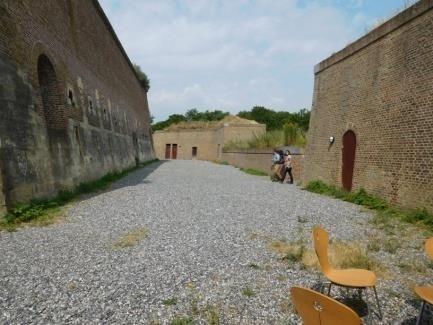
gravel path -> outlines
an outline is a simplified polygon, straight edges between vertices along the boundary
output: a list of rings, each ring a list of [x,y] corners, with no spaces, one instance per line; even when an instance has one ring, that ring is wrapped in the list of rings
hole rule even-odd
[[[265,249],[268,238],[294,240],[303,234],[309,242],[312,225],[321,224],[336,238],[343,240],[363,240],[364,230],[373,227],[367,222],[371,215],[360,210],[358,206],[306,192],[295,186],[270,182],[267,177],[249,176],[232,167],[197,161],[171,161],[156,163],[133,173],[116,184],[108,191],[82,201],[71,209],[63,222],[48,227],[22,229],[13,233],[0,232],[0,324],[48,324],[57,323],[84,324],[118,323],[169,324],[173,319],[192,318],[196,323],[251,324],[290,324],[299,322],[291,307],[288,291],[291,285],[313,286],[318,283],[319,273],[283,262],[277,255]],[[379,285],[379,293],[384,301],[385,323],[400,323],[415,316],[418,305],[397,293],[393,295],[386,289],[396,284],[385,282]],[[148,234],[135,246],[122,248],[115,245],[122,236],[143,229]]]

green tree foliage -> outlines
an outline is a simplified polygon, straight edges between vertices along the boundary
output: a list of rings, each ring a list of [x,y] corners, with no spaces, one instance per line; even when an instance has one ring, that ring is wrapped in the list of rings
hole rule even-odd
[[[203,112],[199,112],[197,109],[193,108],[193,109],[188,110],[185,115],[185,118],[189,121],[218,121],[224,119],[227,115],[228,117],[229,113],[218,110],[211,111],[207,110]]]
[[[180,114],[171,114],[168,119],[164,121],[158,122],[152,125],[152,129],[155,131],[164,129],[169,126],[180,122],[187,121],[186,117],[184,115]]]
[[[203,112],[199,112],[196,108],[187,111],[184,115],[180,114],[176,114],[170,115],[168,119],[164,121],[159,122],[152,125],[152,129],[155,131],[164,129],[173,124],[185,121],[218,121],[229,115],[229,113],[218,110],[211,111],[207,110]]]
[[[149,91],[150,87],[150,81],[147,76],[142,70],[140,66],[136,64],[133,64],[136,74],[139,80],[142,87],[145,91],[146,93]]]
[[[302,109],[298,112],[292,113],[285,111],[276,111],[259,106],[255,106],[252,110],[248,111],[242,111],[237,115],[240,117],[256,121],[263,124],[266,124],[268,131],[277,130],[281,130],[285,124],[291,123],[296,125],[305,132],[308,130],[310,116],[310,112],[306,109]]]

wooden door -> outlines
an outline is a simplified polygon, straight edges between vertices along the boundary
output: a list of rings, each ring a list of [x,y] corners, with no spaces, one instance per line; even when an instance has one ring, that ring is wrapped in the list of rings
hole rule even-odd
[[[172,157],[170,158],[174,159],[177,159],[177,144],[172,144]]]
[[[171,144],[166,144],[165,157],[165,159],[170,159],[171,149]]]
[[[355,163],[356,143],[356,136],[353,131],[349,130],[344,134],[343,138],[342,161],[342,184],[344,189],[351,192],[352,187],[354,167]]]

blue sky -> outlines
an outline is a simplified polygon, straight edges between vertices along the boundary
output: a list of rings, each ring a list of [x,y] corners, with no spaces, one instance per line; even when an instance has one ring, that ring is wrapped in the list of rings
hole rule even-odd
[[[363,35],[368,27],[376,25],[378,20],[391,16],[410,1],[406,0],[99,0],[132,61],[140,65],[151,80],[149,99],[151,114],[159,121],[174,113],[183,113],[189,108],[206,109],[219,109],[234,113],[259,105],[278,110],[295,111],[311,107],[314,77],[313,66]]]

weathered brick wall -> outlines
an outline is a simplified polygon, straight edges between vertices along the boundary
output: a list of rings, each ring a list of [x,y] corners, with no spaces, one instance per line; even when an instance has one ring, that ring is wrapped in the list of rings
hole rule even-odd
[[[390,201],[404,206],[416,208],[425,207],[433,211],[433,0],[423,0],[356,42],[316,66],[314,97],[305,158],[305,181],[319,179],[331,184],[342,185],[342,136],[348,130],[353,130],[356,135],[357,144],[353,183],[353,189],[363,188]],[[337,139],[331,147],[328,140],[332,135]]]
[[[273,149],[238,149],[236,150],[224,150],[221,156],[220,161],[229,163],[231,165],[242,168],[250,168],[255,169],[271,175],[271,170],[273,153]],[[292,154],[292,173],[295,183],[301,183],[302,179],[302,175],[304,166],[304,154]]]
[[[230,141],[244,141],[250,139],[255,135],[259,135],[266,132],[266,126],[259,124],[236,125],[228,124],[215,129],[186,129],[175,131],[163,130],[154,132],[155,152],[158,159],[165,159],[165,152],[166,144],[178,144],[178,159],[193,159],[192,154],[192,148],[197,146],[197,155],[196,159],[203,160],[215,160],[220,159],[224,144]]]
[[[197,147],[197,155],[196,159],[203,160],[216,160],[218,148],[217,134],[215,130],[181,130],[179,131],[158,131],[154,133],[155,153],[158,159],[165,159],[166,144],[177,144],[177,159],[182,159],[187,160],[192,159],[192,147]]]
[[[81,182],[97,178],[115,169],[122,169],[141,161],[154,158],[149,125],[149,113],[146,94],[138,82],[124,51],[111,29],[96,0],[48,0],[44,1],[22,0],[2,0],[0,4],[0,137],[0,165],[3,169],[3,190],[6,201],[11,204],[37,197],[54,195],[58,190],[71,187]]]

